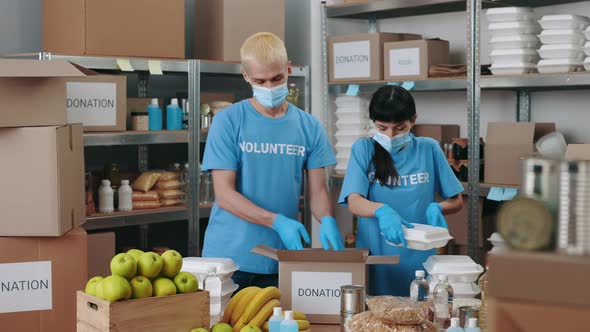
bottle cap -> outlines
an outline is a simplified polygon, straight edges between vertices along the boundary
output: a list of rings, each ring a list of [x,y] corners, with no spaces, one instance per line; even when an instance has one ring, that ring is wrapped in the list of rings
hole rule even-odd
[[[188,162],[184,164],[184,168],[187,169],[189,168],[189,163]]]
[[[468,327],[471,328],[477,328],[478,326],[478,319],[476,318],[469,318],[469,319]]]
[[[175,168],[180,168],[180,163],[174,163],[173,166]]]
[[[158,101],[158,99],[156,98],[152,98],[151,103],[151,105],[159,106]]]
[[[110,180],[106,179],[104,179],[100,182],[103,184],[101,185],[110,186],[111,182],[110,184]]]
[[[418,277],[424,278],[425,276],[425,271],[423,270],[416,270],[415,272],[415,276]]]
[[[457,317],[452,317],[451,320],[450,326],[453,327],[460,327],[460,319]]]
[[[285,320],[294,320],[294,316],[293,311],[285,311]]]
[[[174,105],[178,105],[178,99],[176,98],[172,98],[171,100],[171,104]]]
[[[129,180],[121,180],[121,185],[129,185]]]
[[[440,282],[441,281],[447,282],[448,280],[448,276],[446,275],[440,275],[439,278]]]
[[[282,316],[282,308],[280,307],[277,307],[273,308],[273,316]]]

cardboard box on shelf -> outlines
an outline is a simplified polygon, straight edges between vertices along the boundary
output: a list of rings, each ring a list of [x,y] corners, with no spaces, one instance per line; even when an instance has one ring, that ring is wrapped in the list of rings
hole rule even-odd
[[[590,160],[590,144],[568,144],[566,152],[565,159],[572,160]]]
[[[0,155],[5,156],[6,160],[0,164],[0,172],[3,176],[2,184],[5,189],[0,196],[0,209],[4,221],[0,225],[0,236],[59,236],[84,222],[85,214],[85,202],[84,149],[82,125],[74,125],[39,127],[13,128],[0,128]]]
[[[240,61],[240,49],[245,40],[251,35],[258,32],[270,32],[285,40],[285,0],[218,0],[214,1],[206,0],[195,0],[195,57],[201,59],[231,61]]]
[[[0,98],[3,111],[0,111],[0,127],[17,127],[63,125],[70,123],[84,123],[84,131],[125,131],[126,89],[126,76],[103,75],[65,61],[56,60],[50,61],[28,60],[1,60],[0,65]]]
[[[442,147],[446,143],[451,143],[451,139],[454,138],[460,137],[460,125],[448,125],[426,124],[417,124],[412,128],[412,132],[415,136],[420,137],[430,137],[440,142]]]
[[[310,323],[336,324],[340,323],[340,287],[344,285],[366,285],[368,279],[367,274],[367,268],[369,264],[397,264],[400,256],[369,256],[368,250],[360,249],[347,249],[343,251],[327,251],[319,249],[307,249],[300,251],[277,250],[260,244],[252,252],[279,261],[279,285],[282,295],[281,302],[284,310],[298,310],[306,313]]]
[[[76,228],[60,237],[0,237],[0,285],[2,289],[0,300],[0,326],[7,331],[48,332],[76,332],[76,291],[84,288],[87,280],[87,234],[82,228]]]
[[[384,79],[397,81],[412,80],[424,80],[428,78],[429,66],[436,64],[449,64],[449,42],[444,40],[436,39],[425,39],[423,40],[417,40],[385,43],[383,47]]]
[[[421,39],[421,35],[411,34],[389,33],[369,33],[364,34],[333,36],[328,38],[328,48],[329,78],[330,82],[370,81],[383,80],[383,44],[387,42],[411,40]]]
[[[101,233],[94,233],[88,234],[88,274],[89,278],[96,276],[107,276],[111,274],[110,267],[110,263],[115,254],[115,232],[103,232]]]
[[[536,151],[535,146],[535,142],[541,137],[548,133],[555,131],[556,127],[554,123],[541,123],[523,122],[505,123],[500,122],[488,124],[485,152],[485,183],[501,185],[520,185],[522,181],[522,158],[532,154]]]
[[[469,208],[465,207],[457,213],[445,216],[448,226],[450,235],[454,237],[454,244],[461,245],[469,245],[469,228],[468,209]],[[483,219],[483,214],[484,198],[479,198],[478,203],[478,209],[479,213],[478,217],[479,240],[478,239],[479,246],[483,246],[484,236],[484,230],[482,221]],[[467,201],[468,196],[464,195],[464,201]]]

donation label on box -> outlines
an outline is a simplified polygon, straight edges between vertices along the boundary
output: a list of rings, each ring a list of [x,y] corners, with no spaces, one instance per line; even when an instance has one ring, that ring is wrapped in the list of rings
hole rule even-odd
[[[292,284],[291,291],[292,299],[291,306],[293,310],[301,310],[315,314],[336,315],[340,313],[340,287],[344,285],[348,285],[352,284],[352,273],[344,272],[299,272],[294,271],[292,274]]]
[[[52,280],[51,261],[40,261],[36,262],[9,263],[0,264],[0,313],[20,312],[27,311],[48,310],[52,310]]]
[[[68,123],[81,123],[85,126],[117,126],[117,87],[116,83],[94,83],[72,82],[67,82],[66,86],[67,102],[67,117]]]
[[[338,79],[343,78],[367,78],[371,77],[371,49],[369,40],[362,41],[334,43],[333,48],[334,78]]]
[[[407,48],[405,49],[390,49],[389,59],[390,63],[389,64],[390,71],[389,75],[402,76],[407,76],[420,75],[420,48]]]

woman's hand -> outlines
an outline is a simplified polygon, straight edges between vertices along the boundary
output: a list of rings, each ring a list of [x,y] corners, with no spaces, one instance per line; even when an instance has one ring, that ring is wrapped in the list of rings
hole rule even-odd
[[[388,205],[383,205],[375,210],[374,214],[378,220],[380,231],[387,241],[397,245],[401,243],[405,248],[407,245],[402,226],[409,228],[413,228],[413,225],[406,221],[394,210]]]

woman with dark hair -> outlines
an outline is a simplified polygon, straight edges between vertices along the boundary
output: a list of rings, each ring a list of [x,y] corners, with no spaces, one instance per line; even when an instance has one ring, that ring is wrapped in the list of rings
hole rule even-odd
[[[420,251],[407,249],[402,227],[414,227],[409,223],[417,223],[448,228],[444,215],[458,212],[463,206],[462,194],[463,187],[450,168],[438,141],[423,137],[415,137],[410,131],[417,118],[414,100],[408,91],[401,87],[387,85],[376,91],[372,97],[369,107],[370,118],[375,124],[376,133],[373,138],[361,138],[353,144],[350,158],[340,196],[339,203],[348,206],[351,212],[359,217],[357,248],[369,248],[371,255],[400,255],[400,263],[396,265],[376,265],[370,267],[369,280],[369,295],[385,295],[408,296],[410,285],[416,270],[423,269],[422,264],[430,256],[436,254],[436,250]],[[439,195],[444,200],[435,203],[435,194]],[[403,245],[399,246],[388,245],[387,242]]]

